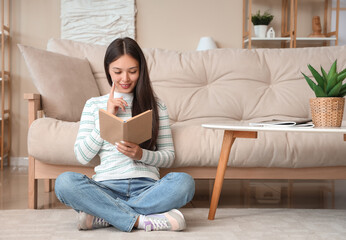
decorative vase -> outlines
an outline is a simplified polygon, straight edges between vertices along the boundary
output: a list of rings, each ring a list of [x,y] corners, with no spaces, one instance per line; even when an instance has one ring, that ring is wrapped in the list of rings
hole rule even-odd
[[[341,97],[319,97],[317,98],[311,98],[310,100],[310,104],[312,119],[313,122],[316,127],[340,127],[342,123],[344,107],[345,102],[345,98]]]
[[[266,25],[254,25],[254,30],[255,36],[261,38],[265,38],[266,36],[266,34],[268,26]]]

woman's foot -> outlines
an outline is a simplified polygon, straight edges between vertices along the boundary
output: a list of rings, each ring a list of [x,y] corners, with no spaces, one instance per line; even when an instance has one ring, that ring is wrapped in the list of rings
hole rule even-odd
[[[78,229],[81,230],[89,230],[99,228],[103,228],[108,227],[111,225],[103,219],[98,217],[93,216],[81,211],[78,214]]]
[[[142,215],[140,216],[138,229],[143,229],[148,232],[149,231],[180,231],[185,229],[186,227],[186,223],[183,215],[179,210],[175,209],[171,210],[171,211],[159,214],[147,215],[146,216]]]

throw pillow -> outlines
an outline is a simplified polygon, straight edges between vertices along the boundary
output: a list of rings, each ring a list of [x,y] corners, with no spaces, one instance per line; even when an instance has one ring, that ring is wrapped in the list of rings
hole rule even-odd
[[[104,64],[104,58],[107,46],[81,42],[65,39],[53,38],[48,41],[47,46],[47,50],[50,51],[61,54],[88,60],[95,79],[97,85],[99,89],[101,95],[105,95],[109,93],[111,88],[107,80],[105,72],[103,62]]]
[[[88,61],[84,59],[79,59],[23,45],[18,45],[19,48],[23,56],[33,79],[34,84],[41,95],[42,101],[42,106],[46,116],[61,120],[75,122],[80,120],[81,115],[85,102],[92,97],[100,96],[100,94],[93,75]]]

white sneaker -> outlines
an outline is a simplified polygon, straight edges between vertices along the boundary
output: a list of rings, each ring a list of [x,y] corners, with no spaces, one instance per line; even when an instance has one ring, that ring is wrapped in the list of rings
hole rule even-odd
[[[144,225],[144,230],[148,232],[149,231],[180,231],[185,229],[186,227],[186,223],[183,215],[179,210],[175,209],[171,210],[171,211],[159,214],[145,216]]]
[[[103,219],[98,217],[93,216],[81,211],[78,214],[78,229],[81,230],[89,230],[99,228],[103,228],[108,227],[111,225]]]

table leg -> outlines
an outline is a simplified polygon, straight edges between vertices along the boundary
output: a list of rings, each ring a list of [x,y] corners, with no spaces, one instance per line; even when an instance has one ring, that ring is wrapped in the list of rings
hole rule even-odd
[[[225,172],[227,165],[231,148],[235,140],[234,133],[233,131],[225,130],[223,140],[217,171],[214,185],[210,207],[208,219],[210,220],[214,220],[215,215],[218,204],[221,191],[223,183]]]

